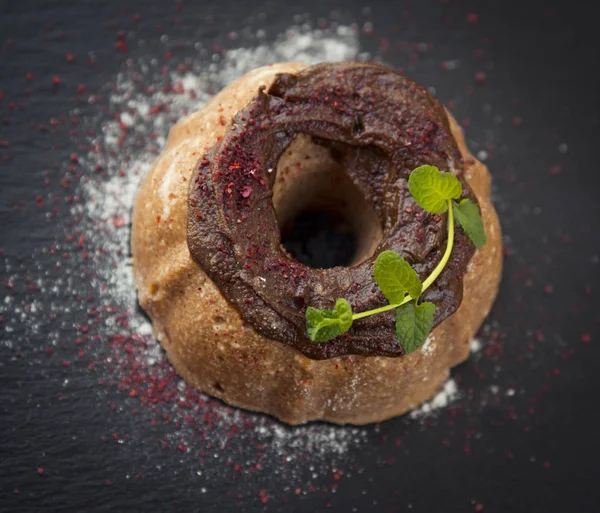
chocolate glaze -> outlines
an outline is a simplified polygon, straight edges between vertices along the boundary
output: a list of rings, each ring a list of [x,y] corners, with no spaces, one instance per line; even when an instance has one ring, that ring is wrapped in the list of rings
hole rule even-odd
[[[192,257],[237,309],[244,320],[263,336],[292,346],[312,359],[324,359],[347,354],[401,356],[403,352],[394,332],[394,312],[389,312],[356,321],[349,332],[327,343],[314,343],[305,336],[305,311],[307,307],[332,308],[337,298],[347,298],[355,313],[387,304],[373,279],[374,260],[381,251],[389,249],[402,254],[423,280],[431,273],[444,251],[447,237],[446,214],[435,216],[420,209],[408,193],[407,178],[414,168],[427,163],[451,171],[461,180],[465,197],[476,200],[463,177],[463,162],[443,106],[423,88],[403,76],[379,65],[359,63],[337,63],[312,66],[295,75],[279,74],[267,92],[260,90],[255,98],[235,116],[224,137],[212,147],[200,162],[192,178],[188,202],[188,244]],[[309,268],[292,259],[281,246],[279,229],[272,202],[272,190],[278,158],[299,133],[310,134],[315,142],[327,146],[375,211],[383,229],[383,238],[372,257],[354,266],[325,269]],[[462,300],[462,278],[475,247],[458,228],[450,261],[438,279],[421,297],[436,304],[434,326],[456,311]]]

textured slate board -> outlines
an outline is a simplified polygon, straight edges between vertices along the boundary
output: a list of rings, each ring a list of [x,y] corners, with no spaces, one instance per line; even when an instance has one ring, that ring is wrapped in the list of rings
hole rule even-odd
[[[0,327],[0,510],[5,511],[189,511],[324,511],[448,511],[596,511],[599,497],[596,481],[600,444],[597,437],[600,345],[598,159],[600,92],[599,52],[592,8],[567,2],[371,2],[369,14],[362,3],[298,2],[284,10],[279,3],[211,2],[185,4],[180,12],[173,3],[131,2],[3,2],[0,8],[0,178],[1,273],[7,278],[0,296],[18,302],[39,267],[30,262],[33,251],[64,239],[64,226],[39,214],[35,196],[62,192],[56,180],[44,188],[44,171],[76,151],[66,130],[50,136],[29,126],[68,113],[75,105],[75,87],[80,83],[97,92],[126,59],[143,51],[133,47],[124,55],[114,47],[118,31],[135,31],[135,38],[150,41],[144,52],[161,52],[155,25],[175,39],[224,42],[227,31],[262,25],[273,35],[285,31],[295,13],[309,12],[313,20],[329,19],[334,8],[343,22],[374,23],[361,32],[361,47],[372,52],[383,46],[383,57],[423,84],[430,85],[464,125],[473,150],[488,151],[508,253],[501,293],[490,317],[495,335],[481,335],[489,350],[459,367],[454,373],[467,397],[426,425],[399,418],[367,430],[367,441],[348,454],[349,468],[331,494],[332,475],[318,477],[318,491],[299,496],[285,488],[272,467],[232,480],[231,469],[212,465],[210,481],[196,474],[197,466],[175,449],[164,450],[158,443],[167,428],[150,425],[145,416],[119,412],[126,400],[116,389],[107,389],[99,400],[97,376],[84,365],[63,366],[78,355],[75,326],[82,322],[80,311],[60,312],[64,335],[57,356],[45,356],[50,319],[33,333],[25,315],[7,309]],[[495,399],[489,386],[498,386],[502,395],[514,388],[514,397]],[[98,65],[84,66],[86,52],[94,52]],[[77,55],[75,66],[68,64],[67,51]],[[112,433],[118,433],[125,443],[111,443]],[[77,272],[94,264],[79,260]],[[66,290],[59,301],[75,302]],[[269,502],[262,502],[260,490],[268,490]],[[58,88],[51,85],[55,74],[62,80]],[[83,116],[96,107],[81,105]]]

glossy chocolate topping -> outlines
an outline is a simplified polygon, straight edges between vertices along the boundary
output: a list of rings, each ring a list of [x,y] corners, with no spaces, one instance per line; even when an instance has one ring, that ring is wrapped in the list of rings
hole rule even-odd
[[[337,298],[346,298],[357,312],[385,305],[386,301],[373,280],[373,268],[376,257],[382,250],[392,250],[402,254],[423,280],[430,274],[442,256],[447,239],[446,215],[431,215],[418,207],[408,192],[407,179],[413,169],[426,163],[454,173],[462,183],[464,196],[476,201],[463,177],[463,162],[443,107],[430,93],[405,77],[379,65],[359,63],[337,63],[312,66],[295,75],[279,74],[268,91],[261,90],[253,100],[235,116],[225,135],[200,161],[191,181],[188,204],[188,244],[191,255],[248,324],[265,337],[290,345],[312,359],[324,359],[347,354],[401,356],[403,352],[394,332],[394,312],[389,312],[356,321],[349,332],[327,343],[314,343],[305,336],[305,311],[308,306],[332,309]],[[383,238],[372,256],[354,266],[317,269],[305,266],[290,257],[281,246],[280,232],[272,202],[273,188],[279,156],[300,133],[310,135],[315,143],[327,147],[375,212],[383,230]],[[424,294],[421,300],[436,303],[434,326],[456,311],[462,300],[462,278],[475,247],[458,228],[450,261],[434,284]]]

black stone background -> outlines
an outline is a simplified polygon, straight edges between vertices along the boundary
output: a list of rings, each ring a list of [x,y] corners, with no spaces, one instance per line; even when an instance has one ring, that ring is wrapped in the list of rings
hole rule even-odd
[[[150,42],[147,51],[158,50],[156,24],[175,39],[194,32],[207,41],[222,41],[224,33],[250,25],[268,27],[270,35],[284,31],[296,13],[309,13],[312,19],[336,17],[345,22],[373,22],[373,35],[361,31],[361,47],[375,53],[382,37],[389,43],[382,57],[393,66],[408,66],[411,53],[402,43],[434,43],[407,74],[419,82],[435,86],[437,96],[445,103],[456,100],[452,111],[460,122],[468,119],[467,136],[475,152],[492,143],[488,164],[492,172],[508,251],[501,291],[490,318],[501,339],[502,355],[487,354],[471,360],[453,371],[467,395],[460,403],[464,411],[451,422],[447,412],[428,426],[398,418],[369,429],[369,441],[350,456],[361,471],[340,480],[336,494],[317,492],[299,496],[270,489],[270,501],[263,505],[257,492],[273,483],[269,470],[232,482],[230,469],[206,484],[174,452],[138,442],[152,435],[131,415],[119,415],[98,404],[95,377],[78,367],[63,367],[56,357],[31,366],[36,351],[46,348],[43,332],[17,347],[0,344],[0,511],[325,511],[383,511],[600,512],[598,479],[599,435],[600,284],[598,280],[600,209],[598,198],[600,58],[595,2],[539,1],[452,1],[340,2],[307,0],[294,2],[185,2],[180,12],[173,1],[76,2],[2,0],[0,6],[0,139],[10,144],[0,147],[0,273],[9,275],[9,264],[29,257],[36,246],[47,246],[64,235],[59,224],[36,213],[34,196],[45,193],[42,171],[53,161],[65,160],[71,151],[68,133],[51,138],[29,127],[73,109],[76,83],[85,83],[92,92],[116,72],[123,60],[141,51],[132,44],[127,55],[114,50],[117,30],[133,31]],[[479,406],[484,391],[495,383],[518,390],[514,397]],[[103,68],[67,64],[64,53],[73,52],[81,62],[91,50]],[[99,437],[115,431],[128,433],[128,444],[103,443]],[[66,330],[64,355],[75,354],[74,333]],[[75,383],[68,400],[60,400],[61,385],[66,378]],[[457,70],[444,71],[441,62],[452,58],[461,60]],[[0,326],[0,340],[19,337]],[[0,297],[20,294],[0,284]],[[62,84],[53,92],[51,82],[54,74],[60,75]],[[383,439],[404,437],[399,449]],[[127,479],[126,473],[144,472],[141,480]],[[110,399],[118,405],[123,400],[116,390]],[[23,199],[29,205],[15,212],[13,207]],[[544,342],[536,341],[535,330],[543,330]],[[479,71],[487,74],[482,84],[474,78]],[[30,85],[24,78],[29,71],[36,77]],[[382,464],[392,455],[396,462]],[[587,332],[590,343],[581,342]]]

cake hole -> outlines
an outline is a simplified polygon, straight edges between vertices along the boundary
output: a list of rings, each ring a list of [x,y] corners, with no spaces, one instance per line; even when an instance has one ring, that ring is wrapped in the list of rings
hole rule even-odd
[[[224,392],[224,390],[220,383],[217,381],[216,381],[213,386],[216,390],[220,392]]]
[[[330,210],[321,210],[311,209],[299,212],[297,216],[287,222],[281,229],[281,243],[288,253],[294,258],[305,265],[315,268],[329,268],[337,266],[349,266],[355,257],[357,245],[356,236],[350,221],[338,212]]]
[[[278,162],[276,179],[273,190],[273,201],[279,226],[282,246],[290,256],[305,265],[314,268],[349,267],[360,263],[372,256],[383,235],[380,221],[374,210],[365,198],[363,193],[352,181],[340,163],[340,152],[315,143],[310,136],[299,134]]]

